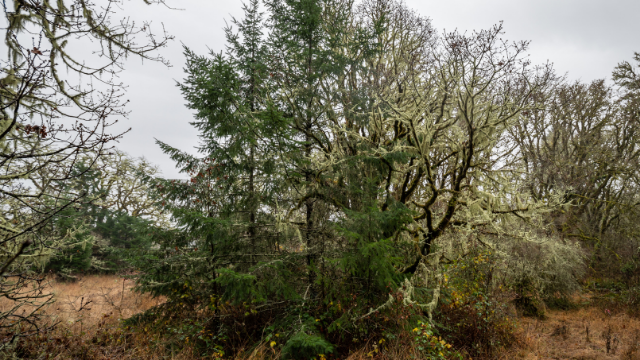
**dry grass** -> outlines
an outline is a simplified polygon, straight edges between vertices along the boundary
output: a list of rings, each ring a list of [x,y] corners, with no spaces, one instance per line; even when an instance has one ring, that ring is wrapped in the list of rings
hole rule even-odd
[[[87,276],[76,282],[69,283],[53,282],[50,290],[54,295],[55,303],[45,310],[59,321],[70,324],[79,325],[86,329],[93,329],[107,314],[123,319],[144,311],[161,303],[161,299],[154,299],[150,296],[132,291],[133,281],[117,276]]]
[[[544,320],[529,318],[520,318],[519,333],[521,342],[518,346],[511,349],[502,354],[501,358],[508,359],[516,358],[527,359],[621,359],[629,360],[640,359],[640,319],[629,317],[625,312],[615,313],[608,312],[594,306],[572,311],[551,311],[547,313],[548,317]]]
[[[118,276],[87,276],[72,284],[52,281],[49,291],[54,294],[55,302],[45,310],[51,320],[61,323],[57,330],[38,340],[41,347],[46,344],[49,358],[65,359],[69,358],[98,360],[107,359],[156,359],[167,358],[166,349],[153,348],[151,334],[122,331],[117,318],[124,319],[158,305],[162,300],[132,292],[133,283]],[[586,307],[577,310],[567,311],[548,311],[546,319],[520,318],[518,328],[519,344],[497,355],[497,359],[607,359],[640,360],[640,319],[628,316],[625,312],[611,312],[595,307]],[[384,359],[406,359],[420,357],[415,351],[402,344],[387,344],[384,350],[373,354],[372,349],[365,347],[348,355],[345,360]],[[235,359],[252,360],[279,358],[279,354],[264,344]],[[188,360],[201,358],[187,350],[177,354],[169,354],[171,358]],[[0,307],[10,305],[0,302]]]
[[[96,276],[88,275],[75,282],[58,282],[50,279],[45,289],[45,293],[53,294],[54,302],[43,308],[45,322],[43,328],[53,324],[57,324],[53,329],[32,337],[19,341],[15,350],[19,358],[58,359],[89,359],[93,360],[114,359],[160,359],[161,349],[152,350],[147,335],[124,331],[120,325],[119,319],[125,319],[159,304],[164,300],[133,292],[133,281],[117,276]],[[8,308],[13,304],[10,300],[1,299],[0,308]]]
[[[73,331],[85,332],[94,329],[106,316],[123,319],[144,311],[161,303],[162,299],[154,299],[148,295],[143,295],[132,291],[134,281],[113,275],[88,275],[75,282],[58,282],[54,280],[49,281],[44,293],[52,293],[54,302],[43,309],[49,318],[49,322],[64,324],[64,327]],[[12,306],[11,301],[3,298],[0,302],[0,310]]]

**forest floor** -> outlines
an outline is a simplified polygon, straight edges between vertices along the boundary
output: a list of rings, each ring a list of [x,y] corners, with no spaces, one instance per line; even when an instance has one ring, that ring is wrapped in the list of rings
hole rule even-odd
[[[588,305],[574,310],[547,310],[545,319],[540,319],[523,317],[519,319],[518,330],[520,343],[514,347],[504,352],[500,358],[507,359],[525,359],[529,360],[558,359],[594,360],[599,359],[620,359],[629,360],[640,359],[640,319],[630,316],[624,311],[616,312],[596,306]]]
[[[518,344],[500,354],[497,359],[523,359],[527,360],[558,359],[579,359],[586,360],[607,359],[640,360],[640,318],[630,316],[624,311],[609,310],[600,306],[591,305],[587,304],[572,310],[547,310],[545,319],[522,317],[518,319]],[[163,300],[133,292],[133,282],[118,276],[86,276],[75,282],[51,282],[51,289],[57,301],[45,310],[56,322],[60,322],[67,331],[79,337],[86,337],[94,333],[107,316],[115,326],[117,319],[124,319],[160,304]],[[369,358],[363,353],[356,352],[347,358],[351,360]],[[4,306],[0,301],[0,307]]]

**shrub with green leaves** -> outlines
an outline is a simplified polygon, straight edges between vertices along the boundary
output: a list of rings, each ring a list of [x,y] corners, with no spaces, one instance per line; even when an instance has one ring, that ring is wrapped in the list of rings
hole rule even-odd
[[[430,360],[440,360],[463,359],[462,355],[452,349],[452,345],[450,344],[440,336],[435,335],[434,330],[430,324],[419,322],[418,327],[413,329],[415,346],[419,352],[423,354],[424,358]]]
[[[56,273],[63,279],[70,280],[75,279],[75,274],[87,271],[91,268],[93,249],[95,242],[95,238],[91,233],[91,227],[84,222],[85,218],[74,208],[67,208],[57,214],[52,225],[47,230],[57,235],[61,240],[57,241],[57,251],[53,252],[44,268],[44,270]]]
[[[291,337],[286,343],[282,350],[282,358],[285,359],[297,360],[323,358],[334,352],[335,347],[318,335],[310,335],[304,332],[299,332]]]
[[[434,315],[434,320],[436,327],[441,335],[458,350],[463,352],[474,358],[478,357],[491,356],[500,349],[510,346],[515,340],[515,317],[509,314],[509,306],[505,301],[504,290],[498,286],[494,288],[494,276],[496,276],[496,255],[490,251],[479,248],[466,258],[453,262],[447,266],[443,280],[443,288],[441,302]]]
[[[143,253],[152,245],[150,235],[156,226],[151,220],[138,216],[134,216],[125,209],[117,209],[123,205],[109,206],[108,198],[112,197],[114,177],[141,177],[145,174],[133,174],[131,168],[120,169],[120,174],[111,174],[94,164],[94,168],[83,162],[78,162],[72,171],[78,174],[72,181],[61,182],[59,186],[86,194],[83,201],[78,201],[71,207],[66,208],[56,214],[46,231],[65,239],[46,268],[70,280],[77,273],[83,272],[110,273],[122,271],[131,267],[130,259]],[[119,184],[118,191],[126,193],[116,196],[129,205],[136,201],[128,198],[134,191]],[[123,162],[134,162],[122,153],[117,152]],[[150,209],[146,212],[154,212]]]

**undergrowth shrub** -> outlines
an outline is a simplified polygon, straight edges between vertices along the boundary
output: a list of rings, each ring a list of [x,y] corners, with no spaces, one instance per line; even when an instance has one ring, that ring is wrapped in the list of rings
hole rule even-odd
[[[487,294],[497,291],[505,294],[510,293],[514,304],[522,315],[543,318],[547,299],[552,303],[554,298],[568,298],[576,292],[582,290],[581,282],[586,272],[586,253],[579,243],[562,238],[554,233],[544,221],[539,220],[527,225],[517,225],[522,234],[519,238],[508,236],[486,236],[480,241],[479,239],[462,242],[454,235],[444,238],[442,247],[447,250],[447,258],[456,259],[448,266],[451,280],[460,280],[454,287],[462,289],[470,288],[463,282],[478,283]]]
[[[287,342],[282,350],[282,359],[307,359],[322,358],[334,352],[334,346],[321,337],[316,335],[310,335],[303,332],[299,332],[291,337]]]
[[[5,359],[55,359],[99,360],[114,359],[156,359],[158,354],[157,349],[152,347],[147,333],[136,331],[122,327],[112,314],[104,314],[95,329],[81,332],[74,331],[64,323],[28,337],[21,338],[12,349],[12,354],[0,353],[0,358]]]
[[[447,343],[441,336],[437,336],[431,324],[419,322],[419,327],[417,327],[412,330],[415,334],[414,338],[416,349],[427,359],[439,360],[452,359],[462,359],[462,355],[453,349],[451,344]]]
[[[509,308],[503,289],[499,287],[492,292],[492,282],[496,269],[495,264],[496,256],[487,250],[479,250],[465,258],[454,262],[446,268],[441,302],[434,314],[435,324],[442,337],[460,351],[474,358],[492,356],[500,350],[509,346],[515,341],[515,324],[513,316],[509,317]]]
[[[515,293],[514,304],[523,316],[532,317],[543,319],[546,317],[545,310],[545,303],[540,298],[538,290],[529,277],[524,276],[510,286]]]
[[[564,296],[559,294],[547,297],[543,300],[545,304],[548,309],[561,310],[566,311],[578,309],[580,305],[572,301],[568,296]]]
[[[125,320],[124,326],[146,331],[156,339],[151,341],[158,346],[162,346],[174,352],[181,352],[187,349],[203,357],[236,354],[261,343],[264,335],[276,336],[286,338],[286,333],[278,334],[272,326],[278,318],[284,317],[281,308],[255,310],[255,306],[247,304],[233,304],[229,302],[217,302],[216,306],[194,311],[191,304],[171,301]],[[278,342],[278,349],[283,345]]]
[[[629,287],[624,283],[614,278],[590,278],[585,281],[584,289],[592,293],[590,300],[592,304],[599,308],[604,312],[612,311],[613,312],[625,312],[631,316],[640,316],[640,287]]]
[[[541,302],[542,299],[552,296],[568,296],[582,289],[579,282],[585,273],[585,253],[578,243],[571,242],[553,237],[541,236],[539,238],[535,237],[530,241],[496,241],[498,252],[495,261],[504,264],[498,270],[499,284],[516,292],[522,297],[530,297],[530,301]]]
[[[77,280],[76,274],[89,270],[92,264],[92,250],[94,243],[94,238],[90,233],[89,229],[83,224],[76,227],[68,229],[61,248],[51,257],[46,265],[45,270],[56,274],[60,280],[69,281],[73,281]]]
[[[624,291],[623,296],[624,300],[628,307],[628,313],[633,316],[640,317],[640,286],[634,286]]]
[[[245,352],[267,344],[270,355],[281,353],[284,358],[299,359],[319,358],[320,354],[327,356],[350,353],[371,344],[379,344],[371,350],[374,355],[384,352],[385,344],[392,343],[412,348],[416,347],[411,329],[420,321],[426,321],[424,311],[416,306],[403,304],[402,292],[390,292],[396,300],[389,306],[365,316],[379,302],[356,293],[344,294],[339,300],[331,301],[320,307],[312,307],[301,303],[289,302],[269,307],[263,304],[235,303],[212,298],[206,307],[193,303],[189,285],[175,289],[180,295],[160,306],[126,320],[125,325],[154,334],[156,346],[162,346],[174,352],[180,352],[188,349],[201,356],[212,356],[218,354],[225,357]]]

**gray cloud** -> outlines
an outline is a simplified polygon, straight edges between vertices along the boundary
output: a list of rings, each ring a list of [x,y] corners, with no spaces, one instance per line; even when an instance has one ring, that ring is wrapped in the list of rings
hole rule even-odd
[[[513,40],[531,40],[530,53],[533,63],[553,62],[559,74],[568,73],[568,78],[589,81],[600,78],[608,78],[614,66],[621,61],[630,60],[634,51],[640,51],[640,21],[636,20],[640,12],[640,1],[634,0],[536,0],[463,0],[431,1],[407,0],[407,5],[423,15],[430,17],[437,29],[468,31],[488,28],[500,21],[504,21],[505,38]],[[183,78],[182,42],[200,54],[208,52],[207,46],[217,52],[224,48],[223,21],[241,15],[241,2],[237,0],[182,0],[172,2],[184,9],[179,11],[158,7],[143,6],[130,1],[124,9],[137,21],[152,20],[156,29],[161,23],[177,39],[162,53],[175,65],[168,69],[159,64],[134,60],[128,62],[121,79],[129,85],[128,97],[131,101],[129,119],[118,124],[118,129],[133,128],[117,146],[133,156],[144,156],[161,167],[165,176],[180,177],[169,158],[161,152],[153,140],[157,138],[181,149],[195,153],[194,147],[198,143],[197,132],[188,124],[193,119],[174,83]]]
[[[569,72],[569,78],[589,81],[599,78],[608,78],[615,65],[621,61],[631,59],[634,51],[640,51],[640,23],[637,19],[640,12],[640,1],[630,0],[614,0],[610,1],[594,0],[472,0],[426,1],[410,0],[406,3],[419,13],[430,17],[435,27],[440,29],[468,31],[486,28],[500,21],[504,21],[505,38],[516,40],[531,40],[530,52],[532,61],[539,63],[549,60],[554,63],[559,73]]]
[[[195,147],[198,142],[198,132],[188,124],[193,120],[192,112],[185,107],[185,103],[175,82],[184,78],[183,44],[202,54],[208,53],[209,48],[215,51],[224,49],[225,40],[222,28],[232,16],[242,15],[240,1],[225,1],[182,0],[180,1],[169,1],[171,5],[180,6],[183,10],[171,10],[161,6],[147,6],[137,2],[129,2],[123,10],[137,21],[152,20],[152,27],[159,31],[163,25],[168,33],[175,36],[175,40],[166,48],[162,50],[162,55],[171,61],[172,67],[168,68],[161,64],[132,58],[126,65],[126,69],[122,74],[122,80],[129,86],[128,93],[130,116],[117,124],[113,131],[122,131],[133,128],[116,146],[133,156],[143,156],[161,167],[164,176],[173,178],[184,177],[178,173],[169,157],[163,153],[155,143],[157,139],[190,153],[196,153]]]

